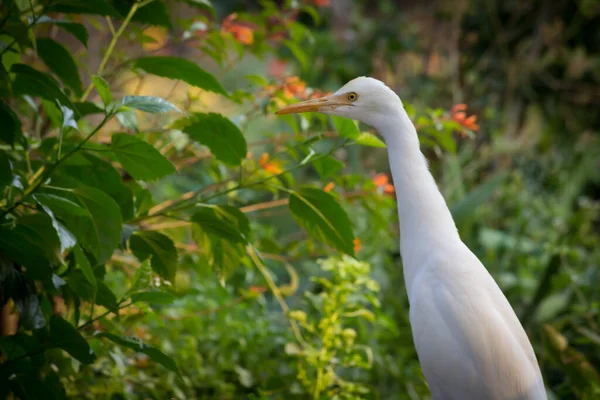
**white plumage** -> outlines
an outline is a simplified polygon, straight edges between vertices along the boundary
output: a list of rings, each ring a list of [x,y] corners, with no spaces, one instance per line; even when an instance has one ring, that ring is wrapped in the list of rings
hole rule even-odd
[[[410,317],[414,341],[422,368],[434,400],[546,400],[544,384],[533,349],[523,328],[508,301],[483,265],[461,240],[450,212],[428,168],[426,160],[420,150],[417,133],[398,96],[382,82],[372,78],[360,77],[349,82],[331,96],[299,103],[284,108],[277,113],[318,112],[346,117],[361,121],[375,128],[384,139],[387,145],[391,170],[396,190],[400,225],[400,245],[410,309]]]

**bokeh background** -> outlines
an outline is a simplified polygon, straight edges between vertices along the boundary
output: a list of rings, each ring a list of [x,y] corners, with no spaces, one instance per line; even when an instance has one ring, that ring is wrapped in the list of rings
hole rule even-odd
[[[250,146],[247,161],[266,174],[278,174],[299,161],[293,147],[316,132],[333,143],[337,136],[327,118],[312,116],[277,118],[272,114],[279,106],[333,91],[354,77],[368,75],[383,80],[400,95],[417,127],[433,173],[455,217],[462,238],[494,276],[520,318],[534,346],[551,399],[600,399],[600,0],[371,1],[329,0],[278,1],[214,0],[203,9],[182,1],[163,1],[166,17],[149,13],[118,44],[104,74],[116,96],[130,94],[161,96],[187,111],[219,112],[238,124]],[[151,227],[173,237],[180,255],[173,304],[132,307],[122,311],[120,319],[108,317],[94,325],[99,331],[117,329],[153,344],[174,359],[182,375],[166,370],[143,354],[91,341],[99,359],[88,367],[68,358],[54,361],[69,397],[96,399],[308,399],[429,399],[412,340],[398,244],[399,236],[393,189],[385,148],[356,146],[336,150],[327,162],[294,170],[285,186],[316,185],[337,196],[354,226],[356,260],[335,257],[332,248],[314,242],[287,211],[285,197],[272,188],[262,191],[234,191],[215,201],[239,206],[250,218],[256,241],[277,289],[277,294],[247,256],[231,250],[219,264],[205,254],[201,234],[190,238],[177,221],[155,222]],[[157,204],[212,185],[230,185],[234,174],[212,159],[202,146],[189,150],[185,136],[158,117],[132,113],[110,123],[97,140],[105,143],[116,130],[149,132],[152,143],[173,161],[179,173],[148,185]],[[122,68],[126,59],[146,55],[172,55],[192,60],[215,75],[232,96],[228,99],[172,80]],[[69,47],[79,64],[94,72],[112,36],[104,18],[81,14],[80,20],[91,31],[87,50],[65,32],[42,31]],[[140,263],[126,253],[115,255],[104,280],[118,296]],[[294,321],[314,352],[300,350],[289,322]]]

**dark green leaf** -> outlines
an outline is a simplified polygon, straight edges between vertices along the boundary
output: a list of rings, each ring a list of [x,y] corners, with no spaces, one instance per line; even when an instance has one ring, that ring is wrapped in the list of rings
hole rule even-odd
[[[24,297],[16,299],[15,303],[19,312],[20,317],[19,320],[23,327],[28,330],[42,329],[46,324],[46,320],[40,306],[39,299],[35,293],[31,293]]]
[[[454,219],[457,224],[462,223],[464,219],[472,215],[473,211],[474,210],[489,199],[497,187],[503,182],[506,177],[503,173],[488,180],[484,183],[478,186],[457,203],[450,207]]]
[[[335,175],[344,168],[344,163],[335,158],[331,156],[326,156],[313,162],[315,168],[322,180],[326,180],[330,177]]]
[[[109,105],[113,100],[108,83],[102,77],[98,76],[92,76],[92,82],[95,88],[102,100],[105,107]]]
[[[122,104],[126,106],[146,112],[151,113],[165,113],[171,111],[180,111],[178,108],[169,102],[161,98],[152,96],[125,96],[122,100]]]
[[[155,291],[150,291],[136,292],[131,294],[131,298],[132,302],[144,302],[151,303],[155,304],[168,305],[174,302],[177,297],[173,294],[165,291],[153,290]]]
[[[237,126],[228,119],[219,114],[213,113],[204,114],[202,113],[196,113],[189,124],[183,129],[191,138],[208,147],[216,158],[229,165],[240,165],[242,160],[246,157],[247,151],[247,143],[242,133]]]
[[[193,86],[209,91],[227,96],[227,93],[214,76],[205,71],[194,62],[178,57],[164,56],[156,57],[143,57],[136,60],[134,66],[152,74],[172,79],[181,80]]]
[[[91,102],[77,102],[73,104],[81,116],[82,117],[87,115],[96,114],[104,114],[104,110],[93,103]]]
[[[249,222],[247,216],[234,207],[228,206],[207,206],[199,206],[198,209],[191,217],[191,221],[197,224],[205,232],[233,242],[244,243],[247,241],[247,236],[249,232]]]
[[[156,0],[138,9],[133,16],[132,20],[138,23],[162,26],[170,28],[171,24],[167,8],[163,2]],[[134,0],[113,0],[112,2],[115,8],[123,15],[127,15],[129,12]]]
[[[290,195],[289,207],[299,224],[303,226],[314,238],[324,240],[336,248],[350,255],[354,255],[353,241],[354,237],[350,220],[342,207],[338,204],[333,196],[321,190],[312,188],[304,188]]]
[[[63,29],[70,33],[82,43],[86,48],[89,35],[87,29],[85,26],[79,23],[63,20],[58,20],[50,18],[46,16],[42,16],[42,17],[38,19],[38,24],[48,23],[57,25]]]
[[[52,101],[58,101],[62,105],[66,106],[73,110],[76,110],[70,100],[61,90],[57,82],[50,76],[23,64],[14,64],[11,68],[11,72],[17,74],[13,82],[13,88],[14,94],[18,96],[25,95],[40,97]],[[77,113],[76,117],[80,117]]]
[[[175,166],[156,149],[148,143],[133,136],[125,134],[115,134],[112,136],[111,149],[127,172],[136,179],[149,181],[169,175],[176,172]]]
[[[96,304],[100,305],[106,308],[116,314],[118,311],[118,302],[116,296],[106,285],[103,281],[99,280],[97,282],[98,291],[96,297]]]
[[[94,288],[87,278],[85,276],[81,270],[73,270],[66,278],[68,287],[79,297],[84,300],[90,301],[94,301]]]
[[[0,252],[18,263],[27,267],[27,274],[30,278],[35,279],[45,280],[50,278],[52,274],[52,269],[50,264],[61,264],[60,242],[49,216],[42,213],[24,215],[18,220],[15,228],[11,229],[6,226],[0,226]]]
[[[109,333],[102,333],[97,336],[100,337],[104,337],[117,344],[131,349],[137,352],[145,354],[151,358],[154,361],[160,364],[169,370],[179,374],[177,366],[173,359],[168,356],[158,349],[147,345],[139,339],[134,337],[125,337],[119,336]]]
[[[22,135],[21,127],[21,123],[18,117],[9,106],[2,102],[0,102],[0,125],[3,129],[0,129],[0,140],[1,140],[10,145],[14,145],[15,141]]]
[[[65,85],[72,89],[76,96],[81,96],[83,92],[78,68],[69,51],[59,43],[49,38],[37,38],[37,53],[52,72],[62,80]]]
[[[120,17],[119,13],[106,1],[102,0],[87,0],[83,1],[79,0],[60,0],[59,2],[49,7],[48,11],[65,13],[76,14],[93,14],[107,16]]]
[[[60,252],[62,253],[76,244],[76,241],[73,235],[59,222],[54,214],[50,208],[40,201],[35,194],[34,199],[38,202],[46,214],[51,218],[52,224],[58,236],[60,243]]]
[[[75,327],[57,315],[53,315],[50,320],[50,337],[52,341],[52,346],[63,349],[64,350],[79,361],[85,364],[90,364],[94,362],[96,357],[94,353],[87,342]]]
[[[18,388],[21,390],[25,400],[36,400],[40,399],[49,400],[58,400],[40,378],[39,371],[31,371],[26,374],[20,375],[15,379],[18,384]]]
[[[356,124],[353,120],[347,118],[335,116],[330,116],[336,130],[340,136],[345,137],[352,139],[356,139],[360,136],[360,132]]]
[[[11,162],[10,162],[8,157],[6,153],[0,150],[0,195],[6,186],[10,185],[13,179]]]
[[[151,265],[155,272],[163,278],[174,283],[175,274],[177,267],[177,252],[173,242],[170,238],[163,234],[153,231],[141,231],[135,233],[130,237],[129,244],[131,250],[136,257],[141,261],[145,260],[149,257],[152,257],[151,261]]]
[[[92,297],[96,296],[97,288],[97,283],[95,275],[91,265],[81,248],[77,244],[74,248],[75,263],[82,272],[91,285],[93,290]]]

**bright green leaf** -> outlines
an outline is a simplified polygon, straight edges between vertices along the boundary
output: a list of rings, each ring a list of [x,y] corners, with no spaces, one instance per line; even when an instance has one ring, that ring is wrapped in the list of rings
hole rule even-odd
[[[113,134],[111,144],[111,149],[127,172],[136,179],[148,181],[160,178],[176,172],[176,168],[156,149],[148,143],[133,136],[125,134]]]
[[[176,297],[174,294],[163,291],[156,290],[152,291],[135,292],[131,294],[131,299],[133,303],[139,302],[143,302],[155,304],[166,305],[172,304],[175,301]]]
[[[208,147],[217,159],[227,164],[235,166],[240,164],[247,154],[247,143],[240,129],[228,119],[219,114],[213,113],[204,114],[202,113],[195,113],[189,124],[182,129],[194,140]]]
[[[102,77],[98,76],[92,76],[92,82],[95,88],[102,100],[105,107],[111,103],[113,99],[108,83]]]
[[[177,267],[177,252],[174,243],[170,238],[163,234],[155,231],[140,231],[133,234],[129,240],[129,246],[134,255],[141,261],[145,260],[149,257],[152,257],[151,261],[151,265],[155,272],[163,278],[173,283]]]
[[[143,57],[134,61],[134,66],[152,74],[176,80],[181,80],[193,86],[209,91],[227,96],[227,93],[215,77],[202,69],[195,63],[183,58],[168,56],[159,56],[155,57]]]
[[[148,289],[152,286],[152,269],[150,259],[147,259],[140,264],[133,279],[133,283],[131,287],[128,292],[135,292]]]
[[[350,119],[342,117],[334,116],[330,116],[336,130],[340,136],[345,137],[352,139],[356,139],[360,136],[360,132],[357,126],[356,122]]]
[[[204,205],[198,207],[196,212],[191,216],[191,221],[197,224],[205,232],[233,242],[244,243],[247,241],[247,236],[249,232],[249,222],[247,216],[236,208],[229,206],[214,206]]]
[[[299,224],[303,226],[313,237],[320,240],[324,240],[336,248],[350,255],[354,255],[353,241],[354,237],[350,220],[342,207],[338,204],[333,196],[321,190],[313,188],[304,188],[290,195],[289,207]]]
[[[322,180],[326,180],[332,176],[336,175],[339,172],[344,168],[344,163],[335,158],[331,156],[326,156],[314,161],[313,165],[318,173]]]
[[[359,134],[359,136],[354,140],[357,144],[365,146],[381,148],[385,148],[386,144],[380,139],[376,136],[370,133],[366,132],[363,132]]]

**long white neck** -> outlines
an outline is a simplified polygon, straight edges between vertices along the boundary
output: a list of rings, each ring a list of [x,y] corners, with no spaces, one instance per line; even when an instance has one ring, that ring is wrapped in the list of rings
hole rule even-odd
[[[378,126],[374,126],[384,138],[387,146],[390,166],[396,193],[400,227],[400,246],[404,269],[405,279],[410,298],[410,290],[413,279],[420,266],[431,256],[435,256],[434,251],[440,251],[460,241],[456,226],[446,203],[434,179],[429,170],[427,161],[420,150],[419,141],[415,127],[400,103],[396,113],[378,122]]]

